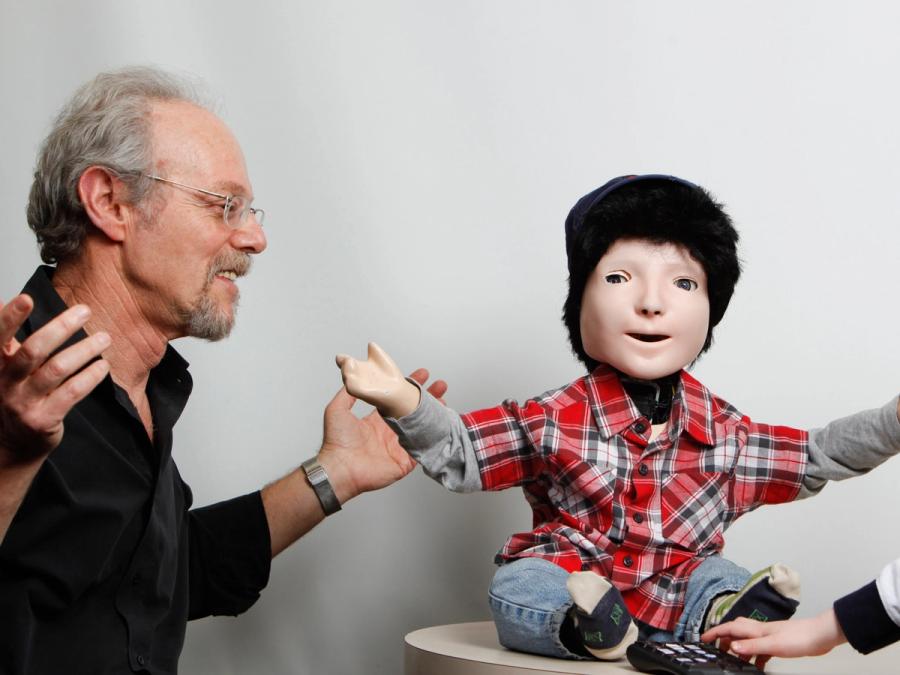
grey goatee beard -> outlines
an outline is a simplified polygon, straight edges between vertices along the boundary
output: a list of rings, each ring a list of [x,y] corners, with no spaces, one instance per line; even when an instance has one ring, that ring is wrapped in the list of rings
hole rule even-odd
[[[238,305],[238,298],[236,297],[233,304],[233,311],[230,315],[219,307],[208,295],[203,295],[196,304],[189,312],[187,318],[187,332],[189,336],[210,341],[220,341],[229,335],[233,327]]]
[[[195,304],[185,312],[185,318],[187,329],[187,335],[210,341],[217,341],[223,339],[229,335],[233,327],[239,302],[239,293],[235,297],[230,315],[226,310],[221,309],[209,293],[210,288],[217,273],[228,270],[232,271],[239,277],[246,275],[250,269],[252,260],[249,255],[232,251],[217,257],[210,266],[206,283]]]

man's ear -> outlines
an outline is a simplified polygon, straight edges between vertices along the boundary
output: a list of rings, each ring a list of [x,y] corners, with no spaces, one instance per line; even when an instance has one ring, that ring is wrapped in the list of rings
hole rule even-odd
[[[121,242],[124,238],[128,224],[133,216],[133,205],[127,201],[128,193],[125,184],[107,169],[99,166],[91,166],[83,172],[78,182],[79,197],[88,217],[96,228],[112,241]]]

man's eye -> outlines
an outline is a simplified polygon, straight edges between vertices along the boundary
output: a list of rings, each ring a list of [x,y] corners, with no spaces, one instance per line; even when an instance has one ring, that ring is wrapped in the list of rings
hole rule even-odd
[[[679,279],[676,279],[674,283],[679,288],[686,291],[691,291],[696,290],[698,286],[697,282],[691,279],[683,278]]]
[[[605,275],[605,281],[610,284],[617,284],[624,283],[628,280],[623,274],[619,273],[613,273]]]
[[[209,209],[224,210],[227,204],[225,200],[210,197],[200,200],[198,203],[202,206]]]

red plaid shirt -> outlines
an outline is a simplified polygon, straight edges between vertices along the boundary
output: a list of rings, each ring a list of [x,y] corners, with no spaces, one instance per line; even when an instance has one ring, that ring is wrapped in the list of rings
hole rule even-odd
[[[587,376],[520,406],[513,402],[461,416],[476,449],[483,488],[490,491],[521,485],[533,510],[533,531],[512,535],[498,554],[498,562],[525,557],[542,557],[570,571],[590,569],[610,579],[621,592],[632,616],[659,629],[672,630],[681,614],[688,578],[705,557],[724,548],[723,532],[738,516],[761,505],[791,501],[799,492],[807,464],[807,431],[755,423],[709,391],[685,371],[665,430],[651,443],[649,421],[638,412],[613,370],[603,365]]]

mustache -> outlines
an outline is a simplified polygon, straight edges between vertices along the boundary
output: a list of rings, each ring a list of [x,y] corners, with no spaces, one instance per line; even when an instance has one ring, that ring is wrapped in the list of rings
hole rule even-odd
[[[228,251],[215,258],[211,264],[209,269],[207,283],[211,284],[214,278],[219,272],[226,271],[232,271],[239,277],[245,276],[250,270],[252,266],[252,257],[248,254],[235,251]]]

